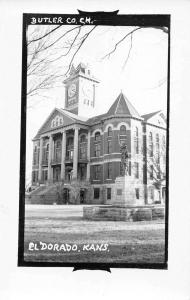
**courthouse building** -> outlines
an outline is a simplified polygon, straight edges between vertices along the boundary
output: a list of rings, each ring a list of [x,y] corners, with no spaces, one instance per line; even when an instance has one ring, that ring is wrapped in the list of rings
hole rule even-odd
[[[31,193],[31,197],[41,199],[40,201],[51,203],[56,202],[56,197],[53,192],[56,182],[64,182],[64,196],[63,203],[67,202],[74,203],[70,193],[70,186],[73,181],[81,187],[80,196],[76,203],[101,203],[110,204],[114,201],[116,190],[115,181],[121,174],[121,158],[120,147],[122,143],[126,143],[129,157],[128,162],[128,174],[133,180],[133,185],[137,204],[148,204],[156,202],[165,201],[165,175],[166,121],[164,115],[161,111],[146,114],[141,116],[122,92],[117,97],[107,112],[101,115],[95,116],[96,108],[96,88],[99,82],[91,73],[89,69],[83,64],[79,64],[77,68],[72,67],[71,71],[68,77],[64,82],[65,86],[65,108],[55,108],[42,125],[33,140],[33,154],[32,185],[36,189]],[[48,198],[48,194],[52,196]]]

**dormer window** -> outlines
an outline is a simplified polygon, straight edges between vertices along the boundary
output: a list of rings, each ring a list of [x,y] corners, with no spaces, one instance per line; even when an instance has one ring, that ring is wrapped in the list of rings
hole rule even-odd
[[[59,116],[57,116],[52,120],[51,124],[51,128],[57,127],[63,125],[63,117]]]

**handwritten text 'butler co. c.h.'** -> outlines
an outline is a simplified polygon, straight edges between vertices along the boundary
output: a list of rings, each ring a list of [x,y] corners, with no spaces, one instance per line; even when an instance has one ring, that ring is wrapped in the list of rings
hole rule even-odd
[[[31,17],[30,22],[31,25],[36,25],[43,24],[41,25],[48,24],[70,24],[74,25],[81,24],[93,24],[94,22],[91,17],[65,17],[67,18],[59,17]]]

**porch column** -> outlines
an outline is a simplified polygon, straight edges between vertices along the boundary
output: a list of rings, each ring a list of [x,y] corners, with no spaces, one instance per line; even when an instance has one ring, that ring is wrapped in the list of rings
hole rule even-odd
[[[88,133],[87,149],[87,161],[88,159],[87,167],[86,180],[90,180],[90,130]]]
[[[61,180],[65,180],[65,164],[66,148],[66,130],[63,130],[62,137],[62,149],[61,164]]]
[[[75,128],[74,131],[74,148],[73,163],[73,179],[77,179],[78,169],[78,136],[79,128]]]
[[[42,149],[43,145],[43,139],[41,136],[40,140],[40,144],[39,159],[39,165],[38,178],[39,184],[41,182],[42,178],[42,161],[43,147]]]
[[[48,164],[48,181],[51,181],[52,179],[52,174],[51,165],[52,155],[53,141],[53,137],[54,136],[50,135],[49,140],[49,149]]]

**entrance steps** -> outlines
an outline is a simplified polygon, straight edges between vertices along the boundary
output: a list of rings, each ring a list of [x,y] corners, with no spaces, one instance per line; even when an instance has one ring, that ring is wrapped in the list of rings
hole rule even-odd
[[[57,194],[57,190],[55,185],[49,185],[47,186],[43,185],[45,186],[40,186],[29,194],[26,198],[26,204],[52,204],[56,202],[57,202],[58,197]]]

